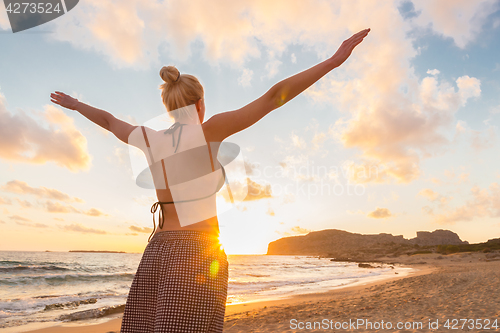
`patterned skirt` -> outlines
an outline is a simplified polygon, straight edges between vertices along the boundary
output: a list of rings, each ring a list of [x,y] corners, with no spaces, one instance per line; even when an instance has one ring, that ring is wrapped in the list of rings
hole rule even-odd
[[[184,333],[197,332],[222,332],[224,320],[228,281],[228,264],[227,257],[217,238],[205,232],[190,230],[158,231],[148,244],[145,250],[130,289],[124,312],[121,329],[121,333],[174,332]]]

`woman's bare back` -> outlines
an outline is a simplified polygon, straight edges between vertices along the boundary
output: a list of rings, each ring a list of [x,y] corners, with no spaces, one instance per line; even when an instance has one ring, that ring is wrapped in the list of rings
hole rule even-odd
[[[182,226],[176,209],[175,201],[172,195],[168,182],[168,177],[165,180],[166,189],[156,189],[156,191],[158,202],[164,204],[157,204],[156,211],[162,209],[163,224],[161,228],[159,225],[155,232],[155,233],[169,230],[195,230],[207,232],[219,236],[219,228],[217,215],[201,220],[201,221],[184,226]],[[214,141],[215,140],[209,131],[205,131],[204,126],[206,123],[201,124],[209,152],[210,162],[211,167],[213,167],[212,171],[216,172],[220,172],[221,168],[220,164],[215,157],[218,155],[218,150],[221,144]],[[215,207],[215,194],[212,198],[212,203]]]

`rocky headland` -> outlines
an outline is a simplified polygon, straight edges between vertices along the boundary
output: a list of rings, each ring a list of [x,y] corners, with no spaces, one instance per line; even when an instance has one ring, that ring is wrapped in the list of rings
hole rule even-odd
[[[459,252],[473,252],[477,251],[488,252],[495,250],[500,250],[500,238],[490,240],[484,243],[470,244],[466,241],[461,240],[457,234],[449,230],[438,229],[432,232],[418,230],[416,238],[406,239],[401,235],[394,235],[385,233],[375,234],[360,234],[334,229],[329,229],[311,232],[306,235],[285,237],[269,243],[267,255],[306,255],[333,258],[333,260],[363,262],[371,261],[375,262],[381,258],[396,258],[402,255],[433,253],[447,254]]]

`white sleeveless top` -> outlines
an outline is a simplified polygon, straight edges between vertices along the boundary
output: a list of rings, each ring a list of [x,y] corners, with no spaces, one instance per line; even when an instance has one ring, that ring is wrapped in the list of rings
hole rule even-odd
[[[208,219],[217,215],[215,195],[224,183],[223,170],[206,142],[200,125],[192,125],[187,124],[180,126],[175,126],[175,130],[165,133],[165,131],[157,131],[143,126],[137,127],[129,137],[131,144],[141,149],[146,156],[154,185],[157,190],[169,188],[172,195],[174,205],[182,227]],[[145,176],[137,178],[138,182],[144,181]]]
[[[179,220],[182,227],[215,217],[218,211],[228,210],[229,206],[225,205],[223,209],[218,209],[216,202],[216,195],[219,189],[226,202],[233,204],[235,200],[243,201],[247,194],[246,174],[242,181],[236,183],[235,191],[231,191],[227,177],[228,171],[236,176],[240,170],[244,170],[244,162],[237,145],[229,143],[207,143],[194,104],[174,111],[179,113],[176,118],[181,120],[175,123],[166,130],[156,130],[146,126],[138,126],[129,134],[128,143],[140,149],[146,155],[147,165],[142,163],[143,158],[139,159],[131,157],[132,167],[135,171],[137,185],[144,188],[166,189],[168,184]],[[226,152],[226,157],[220,152],[222,164],[218,161],[217,154],[219,147]],[[169,205],[164,205],[165,209],[169,209]]]

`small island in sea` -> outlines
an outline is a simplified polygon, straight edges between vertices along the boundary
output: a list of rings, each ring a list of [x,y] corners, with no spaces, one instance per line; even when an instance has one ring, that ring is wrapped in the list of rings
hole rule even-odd
[[[128,252],[120,251],[115,251],[97,250],[71,250],[67,252],[85,253],[126,253]]]

